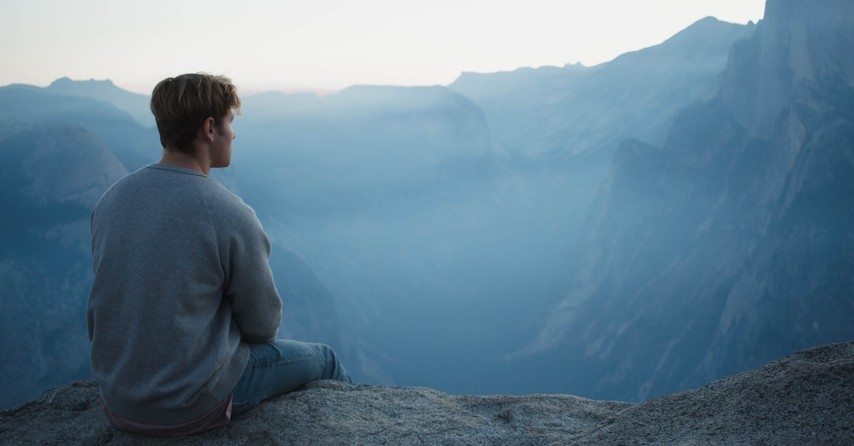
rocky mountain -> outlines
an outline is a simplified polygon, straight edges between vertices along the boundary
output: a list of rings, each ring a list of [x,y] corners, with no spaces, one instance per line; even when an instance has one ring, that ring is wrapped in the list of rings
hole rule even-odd
[[[465,72],[449,87],[468,97],[484,111],[496,151],[506,158],[522,187],[516,189],[517,201],[526,206],[524,211],[538,216],[541,228],[551,224],[561,228],[561,233],[549,233],[552,240],[565,240],[562,248],[570,259],[562,262],[573,262],[585,235],[583,228],[584,220],[597,195],[600,185],[607,179],[616,149],[623,140],[630,137],[652,144],[661,144],[676,113],[694,102],[707,99],[714,94],[721,74],[726,67],[729,50],[733,44],[752,35],[756,28],[756,24],[736,25],[708,17],[698,21],[659,45],[624,54],[609,62],[592,67],[575,64],[562,67],[522,68],[512,72],[478,74]]]
[[[52,82],[44,91],[57,95],[83,97],[103,101],[129,114],[132,118],[145,127],[155,127],[154,119],[149,107],[149,96],[129,92],[117,87],[109,80],[97,80],[75,81],[65,77]]]
[[[26,85],[11,85],[0,88],[0,120],[14,126],[35,123],[42,124],[48,127],[80,127],[90,132],[107,146],[123,164],[132,170],[159,159],[159,152],[150,150],[150,142],[152,137],[157,141],[157,134],[155,129],[143,127],[129,115],[101,97],[121,96],[121,93],[112,94],[101,89],[92,97],[73,95],[69,93],[57,94],[50,92],[60,86],[65,85],[64,81],[60,80],[53,83],[51,87],[42,88]],[[82,93],[90,89],[63,87],[59,90],[67,92],[76,91]],[[122,91],[115,87],[109,87],[114,90]],[[122,93],[132,95],[129,91]]]
[[[128,172],[118,156],[133,158],[132,145],[125,143],[109,148],[112,132],[125,131],[129,140],[140,133],[134,131],[135,123],[106,104],[84,98],[58,97],[33,87],[11,86],[0,89],[0,205],[4,211],[0,215],[0,292],[5,310],[0,317],[0,350],[4,358],[2,369],[5,378],[0,393],[0,405],[5,406],[31,398],[47,387],[88,376],[88,342],[85,329],[85,303],[91,278],[91,262],[88,223],[91,208],[106,188]]]
[[[312,383],[301,390],[265,402],[224,427],[191,437],[161,438],[125,433],[110,427],[100,411],[96,386],[91,382],[79,382],[49,390],[35,400],[9,410],[0,411],[0,442],[27,445],[101,444],[117,445],[302,445],[306,444],[507,445],[570,444],[574,445],[645,444],[691,445],[696,444],[849,444],[854,438],[854,396],[850,383],[854,376],[854,345],[847,343],[814,348],[742,374],[716,381],[703,387],[638,404],[591,400],[568,395],[480,396],[450,395],[430,389],[351,385],[327,381]]]
[[[562,67],[526,68],[504,73],[464,73],[449,87],[470,98],[484,111],[496,142],[511,154],[534,160],[546,159],[553,164],[556,159],[610,154],[623,138],[634,137],[655,145],[660,142],[674,113],[686,106],[713,94],[720,74],[726,66],[728,52],[733,43],[750,36],[756,28],[755,24],[741,25],[722,22],[711,16],[698,21],[659,45],[621,55],[612,61],[591,68],[576,64]]]
[[[532,357],[548,352],[564,356],[569,375],[584,377],[578,386],[593,389],[597,397],[641,400],[740,371],[811,345],[849,340],[854,337],[853,222],[854,163],[851,157],[854,138],[854,4],[843,1],[768,0],[765,18],[750,38],[734,44],[716,96],[680,112],[660,147],[633,138],[622,143],[588,220],[584,263],[576,275],[576,284],[545,322],[543,330],[518,357]]]

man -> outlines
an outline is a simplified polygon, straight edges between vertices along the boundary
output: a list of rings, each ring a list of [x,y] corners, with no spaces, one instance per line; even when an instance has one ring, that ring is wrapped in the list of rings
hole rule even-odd
[[[164,151],[160,163],[144,167],[117,182],[101,198],[91,216],[94,275],[87,311],[92,373],[100,388],[103,411],[110,422],[120,429],[159,435],[193,434],[226,424],[232,416],[258,404],[261,400],[293,390],[312,380],[326,379],[351,381],[329,346],[275,339],[281,322],[281,301],[269,267],[270,243],[253,210],[208,175],[211,168],[228,167],[235,135],[230,125],[241,104],[234,86],[228,78],[204,74],[187,74],[163,80],[153,89],[151,105]]]

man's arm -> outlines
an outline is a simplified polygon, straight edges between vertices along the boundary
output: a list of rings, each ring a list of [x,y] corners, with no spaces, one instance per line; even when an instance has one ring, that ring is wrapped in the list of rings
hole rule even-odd
[[[235,234],[230,243],[227,280],[225,287],[225,295],[232,303],[233,315],[240,328],[243,339],[249,342],[263,342],[275,339],[281,322],[282,312],[282,301],[277,291],[269,264],[271,245],[259,222],[253,213],[252,224],[242,228]]]

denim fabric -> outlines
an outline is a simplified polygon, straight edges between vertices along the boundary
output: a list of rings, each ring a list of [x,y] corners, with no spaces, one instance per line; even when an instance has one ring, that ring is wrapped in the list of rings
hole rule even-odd
[[[279,339],[271,342],[249,344],[250,356],[245,369],[233,392],[232,414],[238,415],[257,405],[263,400],[290,392],[312,381],[328,379],[346,382],[352,382],[346,371],[339,362],[335,353],[328,345]]]

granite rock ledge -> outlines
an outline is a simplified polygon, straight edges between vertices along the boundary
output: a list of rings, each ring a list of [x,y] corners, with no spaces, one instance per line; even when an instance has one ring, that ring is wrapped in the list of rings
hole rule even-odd
[[[0,444],[68,445],[73,444],[147,445],[305,445],[309,444],[484,445],[723,444],[854,444],[854,342],[823,346],[801,352],[756,369],[716,381],[702,387],[637,404],[592,400],[568,395],[470,396],[449,395],[431,389],[342,384],[328,381],[314,383],[299,391],[269,401],[224,427],[196,436],[180,438],[158,438],[124,433],[109,426],[99,411],[97,389],[93,381],[77,382],[49,390],[35,400],[0,413]]]

